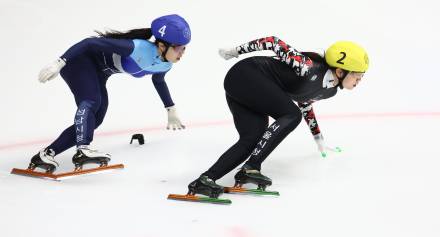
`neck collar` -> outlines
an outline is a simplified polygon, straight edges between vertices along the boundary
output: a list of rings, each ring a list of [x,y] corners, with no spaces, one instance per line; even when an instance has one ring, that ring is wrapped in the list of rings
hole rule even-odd
[[[330,69],[328,69],[325,74],[323,80],[323,88],[332,88],[337,86],[338,85],[334,85],[334,82],[339,79],[335,78],[335,77]]]

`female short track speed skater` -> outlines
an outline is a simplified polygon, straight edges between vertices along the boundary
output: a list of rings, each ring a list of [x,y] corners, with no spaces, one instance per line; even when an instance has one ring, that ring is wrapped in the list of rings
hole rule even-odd
[[[312,107],[313,102],[334,96],[337,92],[337,88],[350,90],[356,87],[361,80],[369,65],[368,55],[364,49],[353,42],[343,41],[336,42],[327,49],[324,56],[317,53],[302,53],[296,50],[277,37],[272,36],[255,40],[231,49],[222,49],[218,52],[223,58],[228,59],[250,52],[262,50],[272,50],[277,57],[268,57],[260,56],[247,58],[236,63],[228,72],[224,81],[227,102],[233,117],[234,123],[239,135],[239,140],[220,157],[215,164],[194,181],[189,184],[189,194],[201,194],[217,198],[223,191],[223,187],[214,182],[219,179],[242,163],[246,161],[235,176],[236,187],[247,183],[257,184],[261,190],[272,184],[272,180],[260,172],[262,163],[284,138],[297,127],[303,116],[307,123],[323,157],[329,147],[325,146],[323,137],[318,126]],[[268,120],[269,116],[276,120],[269,126]]]
[[[151,74],[153,83],[168,113],[168,129],[185,129],[177,115],[176,109],[164,78],[166,73],[171,69],[173,63],[178,62],[184,53],[186,46],[191,41],[191,32],[188,23],[180,15],[167,15],[155,19],[151,24],[151,28],[134,29],[126,32],[112,31],[103,33],[97,32],[98,36],[85,39],[69,48],[59,59],[41,70],[38,80],[43,83],[54,78],[60,73],[74,95],[77,108],[74,119],[74,124],[63,131],[59,137],[51,144],[32,157],[29,169],[41,168],[52,174],[58,164],[53,157],[76,145],[77,150],[72,160],[76,168],[85,163],[107,163],[110,159],[110,155],[96,150],[90,149],[89,145],[93,139],[94,130],[102,123],[106,113],[108,104],[108,96],[106,86],[107,79],[112,75],[118,73],[128,73],[135,77],[141,77]],[[155,42],[149,41],[152,35],[155,39]]]

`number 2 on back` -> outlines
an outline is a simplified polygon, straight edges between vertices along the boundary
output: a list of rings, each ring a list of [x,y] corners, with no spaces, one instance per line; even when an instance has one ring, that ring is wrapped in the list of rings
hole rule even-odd
[[[346,53],[345,52],[341,52],[339,53],[343,56],[336,62],[343,65],[344,65],[344,62],[343,61],[346,57]]]

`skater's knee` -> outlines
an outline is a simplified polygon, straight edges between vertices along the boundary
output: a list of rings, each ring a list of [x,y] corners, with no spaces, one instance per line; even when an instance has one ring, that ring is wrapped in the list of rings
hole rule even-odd
[[[96,119],[95,126],[95,128],[98,128],[102,123],[105,117],[108,105],[108,100],[103,99],[101,103],[100,107],[98,111],[95,115]]]
[[[259,133],[254,136],[252,136],[240,137],[239,141],[238,142],[239,145],[248,152],[249,152],[253,149],[260,139],[264,131],[260,133]]]
[[[95,113],[97,112],[101,104],[101,102],[100,98],[95,98],[93,99],[89,99],[81,101],[78,106],[80,110],[84,110],[85,109],[93,111]]]
[[[298,110],[285,115],[275,120],[281,125],[287,126],[285,127],[290,130],[294,130],[299,124],[301,122],[302,116],[301,112]]]
[[[95,129],[99,127],[102,123],[104,119],[104,118],[103,114],[102,116],[98,116],[96,119],[95,125]]]

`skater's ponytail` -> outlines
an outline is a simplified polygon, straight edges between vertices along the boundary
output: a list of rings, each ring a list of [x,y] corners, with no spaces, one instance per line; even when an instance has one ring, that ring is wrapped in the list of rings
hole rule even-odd
[[[96,37],[119,39],[140,39],[149,40],[152,36],[152,32],[151,28],[141,28],[137,29],[133,29],[125,32],[121,31],[111,30],[102,32],[98,31],[94,31],[99,35]]]
[[[325,59],[319,54],[315,52],[302,52],[300,53],[308,57],[313,61],[319,63],[324,63],[325,61]]]

